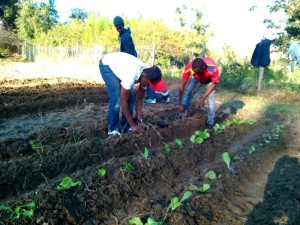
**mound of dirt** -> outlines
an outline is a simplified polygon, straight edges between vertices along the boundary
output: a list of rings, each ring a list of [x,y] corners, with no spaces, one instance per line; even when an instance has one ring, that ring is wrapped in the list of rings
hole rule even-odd
[[[219,225],[300,224],[300,146],[298,113],[295,117],[285,114],[267,112],[259,103],[260,99],[250,98],[221,90],[217,93],[218,106],[217,119],[218,129],[205,130],[206,112],[192,107],[189,117],[176,121],[177,107],[176,85],[172,86],[170,103],[144,104],[145,131],[141,134],[126,133],[119,137],[107,137],[106,126],[106,115],[108,107],[108,96],[104,86],[96,83],[80,82],[76,80],[31,79],[22,81],[23,85],[19,87],[10,82],[1,82],[0,93],[0,203],[0,224],[40,224],[47,225],[76,224],[84,225],[101,224],[105,225],[126,224],[133,218],[140,219],[143,225],[150,218],[165,225],[202,224]],[[65,190],[58,190],[58,186],[65,177],[70,177],[75,184]],[[175,209],[170,205],[175,196],[180,201],[185,192],[192,194]],[[228,167],[222,157],[224,152],[229,153],[230,159]],[[168,126],[162,128],[156,123],[160,120],[168,121]],[[98,175],[97,171],[102,168],[107,172],[104,176]],[[215,178],[207,176],[209,171],[216,174]],[[32,208],[33,216],[26,215]],[[35,206],[25,205],[34,202]],[[209,184],[208,190],[202,190]]]

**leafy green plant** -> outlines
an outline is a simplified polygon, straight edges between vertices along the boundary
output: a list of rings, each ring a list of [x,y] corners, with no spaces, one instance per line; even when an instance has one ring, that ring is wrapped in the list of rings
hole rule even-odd
[[[170,146],[168,145],[170,144],[164,143],[163,147],[165,152],[167,153],[165,154],[170,154],[171,150]]]
[[[171,204],[170,204],[173,211],[175,210],[182,205],[183,205],[183,202],[187,200],[192,194],[192,192],[188,191],[184,193],[182,198],[179,202],[179,198],[177,197],[173,197],[171,200]]]
[[[255,123],[256,123],[257,120],[255,119],[245,119],[244,122],[245,123],[252,125]]]
[[[176,146],[181,148],[182,146],[183,148],[183,141],[182,140],[177,138],[178,139],[175,139]]]
[[[212,180],[217,179],[217,177],[216,173],[212,170],[211,170],[205,174],[204,177],[207,178],[208,178]]]
[[[5,205],[0,205],[0,210],[4,210],[9,212],[11,214],[11,218],[16,219],[20,218],[21,214],[22,215],[26,217],[30,217],[33,216],[34,212],[34,210],[36,206],[35,202],[33,202],[20,206],[15,207],[14,209],[9,206]]]
[[[233,123],[233,121],[231,120],[226,120],[225,125],[226,126],[231,126]]]
[[[190,137],[190,141],[193,143],[201,144],[205,141],[204,140],[210,137],[210,135],[207,129],[203,130],[205,131],[198,131],[200,130],[195,131],[195,133]]]
[[[129,223],[129,225],[144,225],[140,217],[134,217],[128,221]],[[162,223],[160,222],[155,221],[153,218],[149,217],[147,220],[147,224],[146,222],[145,225],[162,225]]]
[[[190,191],[204,192],[210,189],[211,185],[210,187],[210,184],[205,183],[200,187],[198,187],[194,185],[190,185],[189,188]]]
[[[244,121],[240,119],[236,118],[235,118],[231,121],[234,123],[240,125],[240,124],[244,123]]]
[[[215,129],[213,130],[217,133],[223,133],[225,131],[226,127],[225,125],[221,125],[217,123],[216,123],[213,128]]]
[[[253,144],[250,148],[249,153],[251,154],[256,151],[256,148]]]
[[[79,186],[81,185],[81,181],[78,181],[74,182],[73,183],[72,178],[68,177],[64,177],[61,183],[57,186],[57,190],[67,190],[71,188],[72,187]]]
[[[278,125],[274,128],[272,130],[273,133],[282,133],[285,127],[285,125],[281,124],[282,125]]]
[[[131,163],[126,162],[122,162],[122,167],[126,169],[127,170],[131,171],[135,169],[134,165]]]
[[[231,161],[230,156],[228,152],[223,152],[222,154],[222,158],[223,160],[226,164],[228,169],[230,169],[230,163]]]
[[[98,176],[103,177],[106,175],[106,170],[103,168],[99,168],[96,172]]]
[[[45,153],[41,144],[42,143],[38,143],[40,142],[34,140],[30,140],[29,142],[32,149],[37,152],[37,153],[40,157],[41,158],[42,158],[48,154],[45,154]]]
[[[149,152],[148,148],[145,147],[144,152],[141,153],[143,158],[146,160],[149,160],[150,159]]]

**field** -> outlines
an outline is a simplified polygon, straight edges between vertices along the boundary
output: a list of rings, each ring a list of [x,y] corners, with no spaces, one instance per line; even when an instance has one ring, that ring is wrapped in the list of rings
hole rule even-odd
[[[36,67],[32,64],[1,65],[0,96],[0,206],[0,224],[85,225],[127,225],[134,216],[145,224],[149,218],[167,225],[261,225],[265,224],[288,225],[300,224],[300,99],[299,95],[272,90],[264,91],[259,95],[241,94],[221,89],[217,89],[217,121],[219,129],[208,130],[209,136],[200,143],[192,142],[191,138],[195,131],[205,132],[205,110],[200,110],[194,107],[199,91],[193,99],[192,109],[188,118],[176,121],[178,80],[169,77],[166,81],[171,90],[171,103],[144,104],[145,131],[140,135],[127,133],[119,137],[107,137],[106,126],[106,115],[108,107],[108,96],[104,85],[97,81],[97,68],[81,70],[72,67],[71,73],[81,73],[81,79],[58,72],[66,69],[48,65]],[[177,196],[181,200],[182,196],[189,191],[193,194],[174,210],[170,207],[171,199]],[[59,185],[65,177],[70,177],[75,184],[65,190],[57,190]],[[222,157],[223,152],[228,152],[231,160],[228,167]],[[157,122],[162,119],[168,122],[168,127],[158,127]],[[100,167],[107,172],[104,176],[96,174]],[[215,172],[216,176],[213,180],[207,176],[209,171]],[[149,150],[149,158],[145,160],[145,149]],[[25,217],[29,210],[33,208],[33,215]],[[204,184],[210,184],[209,190],[203,190]],[[34,202],[36,207],[25,205]],[[83,77],[95,78],[84,81]]]

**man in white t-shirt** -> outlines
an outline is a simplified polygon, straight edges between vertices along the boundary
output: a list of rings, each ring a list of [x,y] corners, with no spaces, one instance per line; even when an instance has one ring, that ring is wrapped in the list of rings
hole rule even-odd
[[[102,56],[99,67],[101,75],[105,83],[109,96],[108,125],[108,135],[111,136],[120,135],[121,132],[127,132],[129,129],[136,133],[142,133],[142,110],[145,91],[149,85],[149,81],[154,85],[161,80],[162,76],[161,70],[156,66],[149,67],[139,59],[129,54],[121,52],[113,52]],[[120,104],[121,106],[122,113],[121,128],[119,125],[119,120]],[[135,105],[135,117],[138,121],[133,121],[133,109]],[[135,84],[139,84],[135,90]]]

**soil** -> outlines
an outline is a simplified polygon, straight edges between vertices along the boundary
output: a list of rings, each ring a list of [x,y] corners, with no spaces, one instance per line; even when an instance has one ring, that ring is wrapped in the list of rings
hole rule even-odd
[[[300,224],[300,156],[299,113],[300,97],[286,98],[265,92],[259,96],[235,93],[220,89],[217,93],[217,123],[222,125],[229,121],[237,121],[218,134],[214,129],[208,130],[210,136],[201,144],[191,142],[190,137],[198,130],[205,131],[205,110],[199,110],[194,105],[199,92],[193,99],[191,112],[187,118],[176,120],[177,108],[177,81],[173,79],[167,80],[171,90],[171,103],[144,104],[144,115],[145,129],[142,134],[125,133],[118,137],[108,137],[106,130],[106,115],[108,107],[108,96],[104,85],[99,83],[65,78],[19,79],[1,80],[0,92],[0,204],[15,208],[32,202],[36,204],[33,216],[14,218],[8,210],[0,209],[0,224],[35,224],[52,225],[71,224],[90,225],[94,224],[113,225],[128,224],[133,217],[139,217],[144,224],[150,217],[167,225],[223,225]],[[210,189],[204,192],[192,190],[192,195],[181,206],[174,210],[169,207],[172,198],[176,196],[180,199],[192,185],[199,187],[206,183],[210,185]],[[56,189],[64,177],[71,177],[74,182],[81,181],[81,185],[71,187],[65,191]],[[235,165],[235,170],[228,169],[221,156],[226,150],[231,157],[231,165]],[[206,173],[212,170],[216,173],[217,179],[207,179]],[[95,172],[100,168],[106,169],[106,175],[102,177]],[[150,159],[146,160],[142,155],[146,147],[149,151]],[[123,166],[124,162],[133,164],[134,170],[128,170]],[[156,124],[161,119],[169,125],[161,127]],[[247,119],[256,119],[254,124],[246,123]],[[176,139],[182,140],[183,146],[176,145]],[[170,148],[171,152],[166,153],[166,146]],[[238,124],[238,119],[245,122]]]

